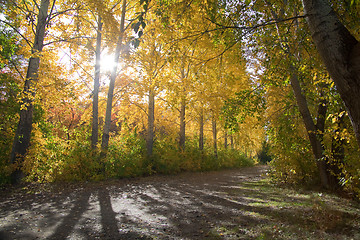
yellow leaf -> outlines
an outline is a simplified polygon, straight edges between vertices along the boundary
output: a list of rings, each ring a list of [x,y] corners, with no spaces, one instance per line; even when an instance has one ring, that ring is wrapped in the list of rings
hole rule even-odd
[[[314,82],[317,78],[317,74],[315,73],[313,78]]]

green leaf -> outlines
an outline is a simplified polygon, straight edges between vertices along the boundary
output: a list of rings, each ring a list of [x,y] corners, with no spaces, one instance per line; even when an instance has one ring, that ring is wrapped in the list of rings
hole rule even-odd
[[[136,23],[132,25],[132,29],[133,28],[135,33],[138,33],[140,25],[141,25],[141,22],[136,22]]]
[[[134,39],[132,42],[132,44],[134,48],[138,48],[140,44],[140,40],[138,39]]]

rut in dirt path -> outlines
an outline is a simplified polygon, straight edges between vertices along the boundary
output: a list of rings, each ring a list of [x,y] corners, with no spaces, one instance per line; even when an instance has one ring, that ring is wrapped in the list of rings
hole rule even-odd
[[[276,192],[270,192],[261,186],[261,180],[267,170],[267,166],[258,166],[244,169],[205,173],[187,173],[176,176],[157,176],[132,180],[121,180],[113,182],[93,183],[85,184],[68,188],[30,194],[15,193],[10,196],[1,198],[0,227],[0,239],[254,239],[264,235],[258,228],[262,226],[285,225],[294,225],[294,221],[298,222],[307,221],[306,217],[294,218],[293,209],[275,208],[260,204],[277,199],[282,202],[294,203],[303,201],[298,197],[281,196]]]

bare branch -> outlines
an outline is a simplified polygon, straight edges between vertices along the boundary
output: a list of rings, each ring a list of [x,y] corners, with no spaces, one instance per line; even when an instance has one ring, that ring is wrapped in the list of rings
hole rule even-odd
[[[47,25],[50,21],[50,17],[52,14],[54,10],[55,6],[55,4],[56,0],[54,0],[50,11],[48,16]]]
[[[140,105],[138,103],[134,102],[133,103],[130,99],[126,99],[129,103],[135,105],[136,106],[141,110],[147,115],[148,115],[147,111]]]
[[[21,33],[17,28],[10,23],[0,19],[0,23],[1,22],[5,24],[11,28],[18,34],[20,35],[23,40],[25,40],[28,45],[32,48],[33,46],[32,42],[31,42],[23,35]]]
[[[11,65],[12,64],[16,71],[19,75],[24,82],[25,80],[25,78],[22,74],[17,67],[17,64],[12,60],[10,60]]]
[[[64,42],[68,42],[72,40],[81,39],[95,39],[95,37],[79,36],[77,37],[72,37],[65,39],[60,39],[53,41],[47,42],[49,43],[44,44],[44,46],[46,46],[56,43]]]
[[[88,75],[91,77],[92,80],[93,78],[92,74],[87,72],[78,62],[71,57],[71,55],[70,55],[66,52],[63,50],[61,50],[63,53],[69,57],[71,61],[72,61],[79,67]],[[89,86],[88,88],[90,89]]]

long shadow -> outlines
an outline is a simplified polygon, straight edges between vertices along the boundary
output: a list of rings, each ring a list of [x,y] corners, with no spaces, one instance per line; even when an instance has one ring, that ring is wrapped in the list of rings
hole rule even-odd
[[[99,190],[98,195],[100,207],[101,217],[101,221],[103,228],[103,236],[101,237],[107,238],[120,239],[120,236],[116,218],[116,213],[114,212],[112,207],[110,195],[108,190],[106,187],[101,190]]]
[[[72,232],[76,224],[78,223],[82,216],[84,212],[88,209],[89,205],[89,200],[91,193],[92,192],[88,191],[84,190],[84,191],[78,193],[79,197],[74,204],[74,207],[71,209],[69,214],[64,218],[63,219],[62,223],[57,227],[53,234],[49,237],[48,238],[49,240],[62,239],[66,239]]]
[[[69,196],[58,191],[55,196],[50,192],[42,191],[30,193],[25,193],[25,190],[19,190],[6,197],[7,201],[1,202],[0,205],[0,239],[37,239],[41,232],[51,229],[57,229],[58,233],[52,234],[51,239],[61,239],[61,236],[55,236],[63,230],[59,230],[58,227],[66,225],[65,223],[59,225],[59,223],[64,218],[60,213],[69,212],[65,209],[71,209],[74,203],[68,202]],[[5,222],[1,223],[8,216],[14,215],[16,213],[14,219],[9,218],[9,222]],[[68,216],[68,218],[73,218],[76,214],[72,212],[72,216]],[[71,231],[70,226],[69,226],[64,230]],[[75,206],[82,204],[75,203]],[[85,201],[80,199],[77,201]]]
[[[167,187],[154,186],[159,195],[160,201],[144,193],[140,194],[140,198],[147,203],[148,206],[152,206],[147,211],[152,214],[166,216],[171,226],[176,229],[177,236],[182,238],[197,239],[205,239],[210,238],[215,226],[220,222],[225,222],[232,218],[240,216],[234,209],[238,210],[248,208],[247,210],[251,210],[248,206],[233,202],[214,196],[208,196],[203,193],[200,194],[193,189],[188,188],[184,189]],[[246,224],[248,221],[258,225],[259,221],[258,219],[248,216],[242,215],[241,219],[237,219],[237,224]],[[212,202],[213,206],[205,204],[207,202]],[[174,194],[174,189],[179,194]]]
[[[116,217],[117,213],[113,211],[111,200],[111,196],[108,189],[106,187],[98,192],[100,208],[101,219],[101,223],[104,231],[100,234],[100,238],[103,239],[129,240],[133,239],[144,240],[153,239],[141,234],[134,231],[122,231],[124,232],[119,231],[119,222]],[[133,226],[137,226],[136,222],[134,222],[124,216],[121,216],[121,222],[133,225]]]

